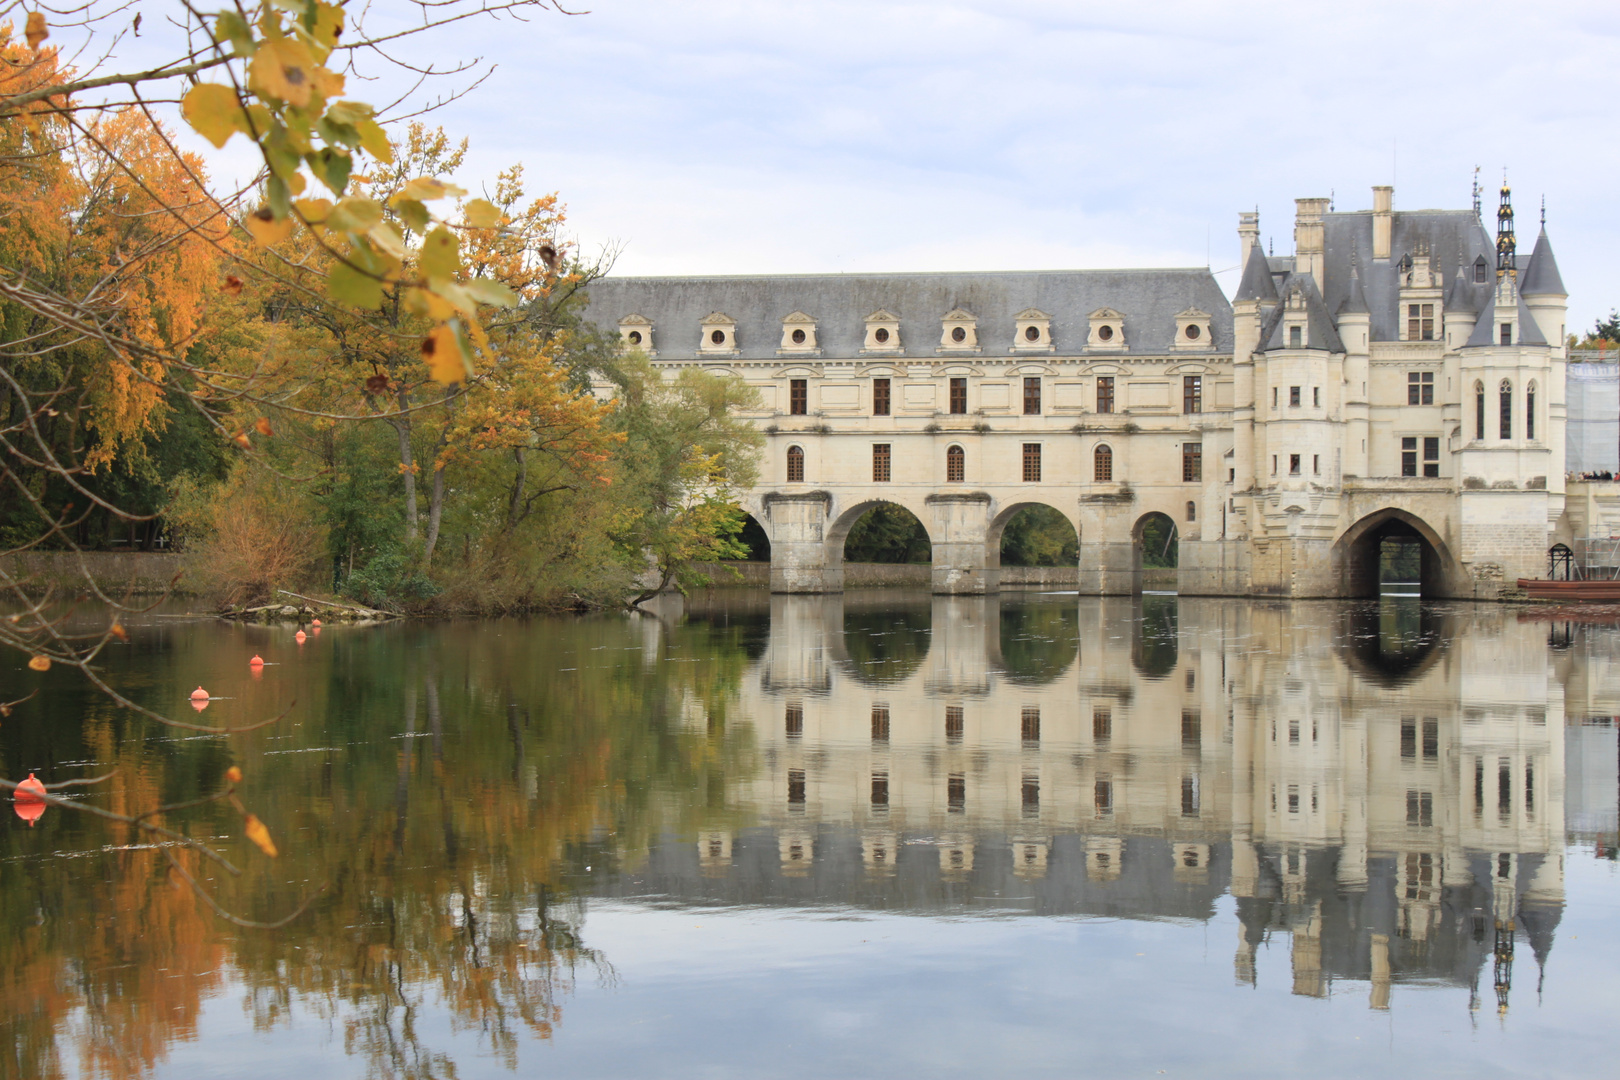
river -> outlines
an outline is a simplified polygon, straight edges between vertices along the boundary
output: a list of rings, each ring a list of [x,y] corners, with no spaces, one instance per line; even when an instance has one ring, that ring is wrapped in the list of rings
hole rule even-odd
[[[283,930],[242,929],[215,917],[146,842],[117,825],[51,807],[34,826],[7,812],[0,850],[0,1074],[19,1077],[955,1077],[1597,1076],[1613,1072],[1620,950],[1615,718],[1620,712],[1620,627],[1532,619],[1516,608],[1385,599],[1362,604],[1034,594],[969,599],[891,591],[802,598],[728,589],[632,615],[327,627],[298,644],[289,628],[182,618],[178,601],[133,621],[103,664],[109,682],[138,702],[195,723],[281,722],[230,738],[164,727],[119,710],[60,667],[40,676],[8,657],[6,687],[41,690],[0,724],[0,765],[12,779],[115,775],[79,798],[129,813],[218,791],[231,765],[245,773],[238,792],[281,849],[273,861],[244,841],[242,817],[224,802],[169,813],[163,821],[211,844],[244,869],[234,880],[188,851],[176,856],[238,916],[269,921],[310,904]],[[214,697],[199,717],[185,699],[199,683]]]

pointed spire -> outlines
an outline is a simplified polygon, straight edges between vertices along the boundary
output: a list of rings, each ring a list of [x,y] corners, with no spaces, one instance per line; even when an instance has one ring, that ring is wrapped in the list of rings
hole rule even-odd
[[[1445,312],[1458,312],[1477,313],[1472,284],[1466,269],[1459,260],[1459,264],[1456,275],[1444,301]]]
[[[1511,190],[1505,178],[1500,193],[1500,200],[1498,212],[1497,249],[1497,274],[1499,280],[1505,275],[1517,278],[1516,253],[1516,243],[1514,233],[1514,214],[1511,203]]]
[[[1351,272],[1347,294],[1338,311],[1338,316],[1370,314],[1359,274],[1359,256],[1356,244],[1352,241]]]
[[[1550,295],[1567,296],[1544,225],[1538,236],[1520,284],[1520,295]]]
[[[1234,298],[1234,302],[1250,301],[1275,302],[1278,296],[1266,255],[1256,246],[1251,251],[1239,286]]]

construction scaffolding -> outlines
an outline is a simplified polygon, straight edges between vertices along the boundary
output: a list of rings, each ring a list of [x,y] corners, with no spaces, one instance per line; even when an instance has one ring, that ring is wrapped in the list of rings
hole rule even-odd
[[[1575,580],[1606,581],[1620,580],[1620,538],[1608,537],[1575,538],[1570,569]]]

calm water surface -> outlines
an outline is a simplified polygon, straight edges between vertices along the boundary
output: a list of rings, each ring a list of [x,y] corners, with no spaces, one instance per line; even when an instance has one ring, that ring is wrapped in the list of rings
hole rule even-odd
[[[324,887],[308,913],[278,933],[239,930],[213,917],[152,852],[118,829],[53,809],[32,829],[8,811],[0,851],[0,1074],[21,1077],[992,1077],[1614,1076],[1613,1018],[1620,1013],[1620,880],[1615,863],[1620,629],[1534,621],[1491,607],[1088,598],[1058,595],[775,597],[736,591],[637,616],[328,628],[299,646],[290,630],[147,617],[108,661],[109,678],[135,699],[192,719],[183,697],[200,682],[216,696],[203,719],[242,724],[292,708],[280,725],[230,739],[177,732],[127,717],[57,670],[40,679],[7,657],[6,691],[43,681],[44,692],[0,725],[0,768],[55,780],[119,770],[90,800],[125,810],[212,792],[232,763],[246,772],[243,795],[282,845],[273,863],[244,843],[239,819],[217,805],[168,818],[244,865],[242,880],[214,882],[222,901],[246,917],[273,919]]]

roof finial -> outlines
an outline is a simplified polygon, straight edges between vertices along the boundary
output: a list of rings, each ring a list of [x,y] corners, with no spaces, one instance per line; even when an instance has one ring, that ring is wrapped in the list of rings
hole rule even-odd
[[[1274,238],[1268,236],[1268,256],[1274,255]]]
[[[1511,190],[1504,175],[1498,212],[1497,257],[1497,273],[1499,281],[1505,274],[1516,278],[1516,243],[1514,233],[1514,215],[1511,203]]]
[[[1541,197],[1540,216],[1540,224],[1542,229],[1545,230],[1546,216],[1546,201],[1544,192]]]
[[[1482,210],[1481,196],[1482,190],[1479,180],[1480,176],[1480,167],[1476,164],[1472,186],[1472,197],[1473,211],[1477,221],[1481,218]]]

